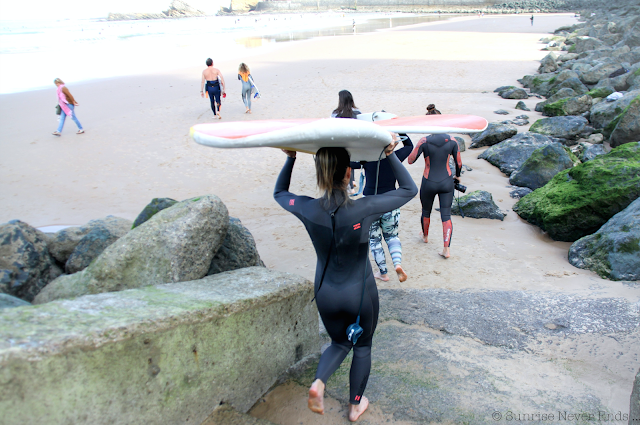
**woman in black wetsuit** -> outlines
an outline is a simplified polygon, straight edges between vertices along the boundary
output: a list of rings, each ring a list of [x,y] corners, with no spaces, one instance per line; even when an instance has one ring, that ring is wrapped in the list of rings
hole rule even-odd
[[[350,375],[350,391],[349,420],[356,421],[368,406],[368,399],[363,395],[368,379],[371,366],[371,345],[378,318],[378,293],[368,256],[370,225],[383,214],[404,205],[416,195],[417,189],[409,174],[392,151],[398,143],[393,143],[384,150],[400,187],[380,195],[350,200],[346,190],[351,173],[349,153],[343,148],[321,148],[316,155],[317,183],[324,196],[317,199],[305,196],[298,196],[288,192],[296,152],[286,151],[288,157],[276,183],[274,198],[285,209],[298,217],[306,227],[317,254],[315,281],[316,302],[323,322],[333,342],[320,357],[315,380],[309,391],[309,408],[316,413],[324,414],[323,400],[325,386],[328,379],[339,366],[353,347],[354,351]],[[360,326],[365,330],[354,345],[347,337],[347,328],[356,321],[360,310]]]
[[[449,134],[436,134],[421,139],[407,159],[409,164],[413,164],[422,153],[425,160],[425,167],[420,190],[420,198],[422,205],[421,227],[423,240],[427,244],[430,221],[430,215],[435,195],[439,195],[440,211],[443,228],[444,247],[441,256],[449,259],[452,233],[451,210],[454,188],[454,179],[448,163],[450,156],[454,157],[456,180],[460,178],[462,165],[461,158],[457,142]]]

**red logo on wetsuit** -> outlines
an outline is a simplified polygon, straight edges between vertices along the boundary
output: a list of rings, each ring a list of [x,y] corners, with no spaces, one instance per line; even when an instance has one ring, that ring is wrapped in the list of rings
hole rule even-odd
[[[360,229],[361,227],[361,223],[356,223],[358,224],[353,225],[353,229],[356,230]]]
[[[290,199],[289,204],[291,206],[293,206],[294,205],[295,199]]]
[[[357,395],[359,396],[355,396],[355,401],[360,401],[361,397],[362,396]]]

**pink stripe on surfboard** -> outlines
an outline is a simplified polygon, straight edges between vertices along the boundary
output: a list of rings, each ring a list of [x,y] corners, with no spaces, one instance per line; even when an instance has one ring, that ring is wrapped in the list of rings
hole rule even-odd
[[[278,130],[286,129],[304,124],[307,124],[320,119],[286,119],[282,120],[261,120],[251,121],[198,124],[192,127],[195,132],[211,136],[230,139],[237,139],[259,134],[262,134]]]
[[[487,121],[481,117],[470,115],[454,115],[443,114],[439,115],[428,115],[404,117],[398,117],[386,120],[375,121],[374,123],[384,127],[389,126],[405,126],[409,127],[414,126],[428,126],[454,128],[462,128],[472,130],[484,130],[487,125]]]

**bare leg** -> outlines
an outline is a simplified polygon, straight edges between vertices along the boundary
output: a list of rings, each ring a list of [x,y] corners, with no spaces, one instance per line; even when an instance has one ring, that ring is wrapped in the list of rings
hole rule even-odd
[[[369,405],[369,401],[368,401],[367,397],[363,396],[361,400],[360,404],[357,405],[349,404],[349,410],[348,417],[349,421],[354,422],[365,412]]]
[[[316,379],[313,383],[309,390],[309,394],[308,405],[309,409],[316,413],[323,415],[324,413],[324,394],[325,384],[320,379]]]
[[[442,252],[438,254],[440,255],[444,258],[446,259],[450,257],[450,248],[448,247],[444,247]]]
[[[395,268],[397,274],[400,282],[402,282],[406,281],[408,277],[406,273],[400,264],[398,264]]]
[[[376,272],[375,274],[374,272],[374,278],[384,281],[389,281],[387,274],[382,275],[380,272]]]
[[[428,236],[425,236],[423,232],[421,230],[420,234],[420,238],[425,242],[423,243],[428,243]]]

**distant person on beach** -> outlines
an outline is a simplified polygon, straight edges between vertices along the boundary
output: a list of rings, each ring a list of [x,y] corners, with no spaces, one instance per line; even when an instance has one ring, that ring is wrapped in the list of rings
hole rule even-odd
[[[384,214],[378,219],[373,222],[369,231],[369,247],[379,270],[373,277],[383,281],[389,281],[385,254],[382,243],[383,238],[385,240],[400,282],[407,281],[407,275],[402,266],[402,246],[399,237],[399,227],[400,209],[398,208]],[[396,178],[387,158],[378,161],[360,163],[355,161],[350,163],[352,169],[358,169],[363,168],[366,176],[366,184],[362,195],[369,196],[385,193],[396,189]],[[400,134],[404,147],[394,152],[401,163],[409,156],[413,148],[413,143],[406,134]]]
[[[429,104],[426,109],[427,110],[426,115],[431,115],[440,114],[442,113],[438,110],[436,108],[434,104]]]
[[[530,19],[531,22],[531,26],[533,26],[534,19],[534,15],[532,15]]]
[[[78,128],[77,134],[81,134],[84,133],[83,127],[77,118],[74,109],[78,104],[62,80],[57,78],[53,81],[57,88],[58,105],[61,109],[58,128],[52,134],[56,136],[60,136],[67,116],[71,116]]]
[[[435,134],[421,139],[408,158],[409,164],[413,164],[422,153],[425,160],[425,167],[420,190],[420,198],[422,206],[421,224],[423,241],[427,244],[430,222],[430,214],[436,194],[439,198],[440,212],[442,222],[444,247],[441,256],[449,259],[452,233],[451,209],[454,191],[454,180],[459,182],[462,166],[461,157],[457,142],[449,134]],[[454,178],[449,167],[449,157],[454,157],[456,178]]]
[[[211,103],[211,108],[214,114],[218,119],[222,118],[220,114],[221,100],[220,95],[226,96],[224,79],[221,73],[218,69],[213,67],[213,61],[209,57],[206,61],[207,68],[202,72],[201,89],[201,97],[205,97],[205,89]],[[216,103],[217,105],[217,113],[216,110]]]
[[[323,194],[319,199],[292,194],[289,190],[296,155],[294,151],[284,151],[288,156],[275,185],[274,197],[281,207],[295,215],[304,225],[312,241],[317,257],[314,285],[315,300],[323,323],[331,339],[331,345],[321,354],[314,381],[309,389],[308,406],[313,412],[324,414],[324,392],[328,380],[353,348],[353,357],[349,376],[350,388],[348,415],[349,421],[356,421],[367,409],[369,401],[363,394],[367,384],[371,368],[371,354],[372,340],[377,324],[379,312],[378,292],[368,256],[368,235],[371,224],[386,212],[394,210],[409,202],[417,193],[417,189],[411,177],[394,152],[397,142],[385,147],[386,157],[399,184],[399,188],[379,195],[351,200],[347,192],[347,186],[351,176],[350,155],[344,147],[326,147],[318,150],[315,161],[317,185]],[[354,329],[355,324],[362,328],[356,333]]]
[[[335,118],[351,118],[355,119],[362,113],[356,106],[352,94],[347,90],[341,90],[339,93],[339,103],[336,109],[335,108],[330,117]],[[352,170],[351,177],[349,184],[349,191],[354,192],[356,186],[354,178],[354,170]]]
[[[246,110],[245,113],[251,114],[251,99],[252,83],[252,79],[249,67],[245,63],[241,63],[239,67],[238,74],[238,80],[240,80],[242,84],[242,99],[245,105]]]

